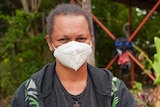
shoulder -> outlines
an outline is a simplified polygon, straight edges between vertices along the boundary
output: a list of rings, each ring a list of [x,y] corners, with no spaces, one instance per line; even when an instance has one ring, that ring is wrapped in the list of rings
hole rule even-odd
[[[119,104],[118,102],[119,107],[125,107],[123,106],[130,107],[137,107],[136,102],[134,97],[124,83],[125,82],[121,82],[120,89],[119,87],[119,92],[117,92],[117,94],[119,98]]]
[[[35,102],[37,101],[38,103],[38,92],[35,82],[32,78],[31,78],[27,80],[21,84],[15,93],[12,99],[11,106],[9,107],[26,107],[26,106],[28,107],[28,104],[30,104],[30,102]]]
[[[40,89],[45,75],[49,75],[51,74],[46,74],[46,71],[51,71],[51,68],[53,72],[53,68],[55,64],[55,62],[53,62],[53,63],[45,65],[43,68],[34,74],[28,79],[21,84],[16,91],[13,96],[11,104],[11,107],[25,107],[28,103],[27,99],[28,101],[29,97],[33,97],[36,99],[38,98],[36,97],[38,93],[38,92]]]
[[[18,88],[14,94],[12,100],[10,107],[24,107],[28,104],[25,102],[25,90],[24,92],[25,88],[26,81],[24,81]]]
[[[109,95],[110,97],[111,93],[112,87],[112,82],[113,74],[108,70],[101,68],[94,67],[90,65],[88,65],[88,71],[90,76],[95,89],[98,91],[96,92],[99,92],[104,95]]]
[[[102,77],[104,76],[106,78],[112,78],[113,75],[112,72],[104,68],[98,68],[93,66],[89,64],[88,63],[88,67],[87,65],[89,73],[92,73],[90,74]]]

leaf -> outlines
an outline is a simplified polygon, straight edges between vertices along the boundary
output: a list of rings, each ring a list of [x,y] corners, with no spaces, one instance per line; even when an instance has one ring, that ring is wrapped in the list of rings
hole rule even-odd
[[[158,54],[156,54],[154,55],[153,68],[156,73],[156,77],[158,75],[160,75],[160,61],[158,59],[159,55],[158,57]]]
[[[154,84],[157,84],[155,85],[160,84],[160,75],[159,75],[157,76],[156,77],[156,78],[154,82]]]
[[[158,60],[160,64],[160,38],[156,37],[154,37],[155,47],[156,45],[156,49],[158,56]]]
[[[153,68],[156,74],[155,73],[156,77],[156,81],[155,79],[154,84],[160,84],[160,39],[158,37],[154,37],[154,40],[156,48],[157,53],[154,55]]]

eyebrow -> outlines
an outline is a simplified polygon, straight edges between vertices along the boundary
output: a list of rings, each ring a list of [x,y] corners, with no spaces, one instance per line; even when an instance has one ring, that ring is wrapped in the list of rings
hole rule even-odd
[[[56,38],[57,38],[61,37],[59,38],[64,37],[68,38],[68,35],[62,35],[58,34],[57,36],[56,34]]]
[[[79,35],[75,35],[78,37],[84,36],[84,34],[77,34]],[[67,38],[70,37],[69,35],[60,35]],[[73,36],[71,36],[71,37],[72,37]]]

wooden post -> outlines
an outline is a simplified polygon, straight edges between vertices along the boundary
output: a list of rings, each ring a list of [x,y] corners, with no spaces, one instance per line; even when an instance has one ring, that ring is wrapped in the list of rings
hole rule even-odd
[[[92,13],[91,0],[82,0],[82,8],[85,10],[89,13],[90,13],[91,26],[91,30],[92,42],[92,55],[89,57],[88,62],[90,64],[94,66],[95,66],[95,41],[94,34],[93,23],[92,16],[91,18]]]

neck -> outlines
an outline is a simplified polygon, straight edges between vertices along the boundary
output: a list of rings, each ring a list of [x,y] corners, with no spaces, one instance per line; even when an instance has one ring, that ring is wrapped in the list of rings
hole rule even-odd
[[[57,60],[56,65],[56,72],[62,84],[67,91],[71,94],[75,95],[79,94],[83,91],[86,86],[87,81],[88,77],[87,64],[88,63],[83,64],[77,71],[75,71],[72,69],[68,68],[64,66],[60,63]]]
[[[70,68],[68,68],[64,66],[60,63],[57,61],[56,64],[56,72],[61,81],[72,81],[72,82],[76,81],[80,81],[87,78],[88,74],[87,67],[87,63],[85,63],[76,71]]]

